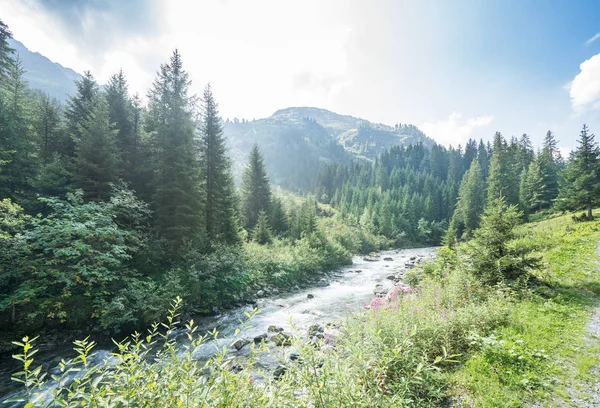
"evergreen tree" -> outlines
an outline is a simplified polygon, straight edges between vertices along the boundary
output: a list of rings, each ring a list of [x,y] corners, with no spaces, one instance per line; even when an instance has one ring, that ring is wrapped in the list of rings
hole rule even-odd
[[[489,170],[489,163],[490,159],[489,157],[488,150],[482,140],[480,140],[478,147],[477,160],[484,179],[487,179]]]
[[[44,165],[51,161],[55,153],[60,152],[62,144],[67,142],[61,123],[61,106],[55,99],[51,99],[47,94],[39,94],[35,104],[35,109],[33,115],[33,127],[37,140],[39,157]]]
[[[269,216],[270,224],[272,229],[275,234],[282,234],[288,231],[288,220],[281,201],[278,197],[273,197],[271,201],[271,206]]]
[[[218,107],[214,99],[210,85],[206,85],[203,96],[203,107],[200,137],[200,159],[205,200],[205,225],[207,237],[212,241],[216,240],[228,243],[235,243],[239,241],[237,222],[235,211],[235,188],[230,169],[230,162],[226,154],[226,147],[221,120],[218,115]]]
[[[268,211],[270,207],[271,196],[269,180],[264,165],[264,160],[260,152],[257,144],[254,144],[249,157],[249,161],[242,178],[242,204],[245,227],[249,230],[253,229],[258,220],[259,213]]]
[[[541,200],[540,207],[550,207],[558,195],[558,176],[560,165],[560,154],[557,146],[558,144],[551,131],[548,131],[544,140],[543,147],[541,154],[538,155],[538,164],[540,169],[540,173],[545,187],[544,193],[540,197]]]
[[[35,140],[31,130],[31,94],[23,77],[25,71],[20,60],[16,59],[10,66],[7,79],[3,81],[0,90],[0,197],[9,197],[22,206],[24,201],[33,193],[31,186],[36,171],[35,152]]]
[[[136,147],[138,143],[137,139],[138,135],[135,131],[135,115],[133,103],[128,93],[128,87],[124,72],[121,70],[110,78],[105,89],[105,97],[108,104],[109,118],[110,122],[118,132],[117,135],[117,144],[121,153],[121,166],[119,173],[125,182],[132,183],[134,180],[136,172],[135,165],[137,161],[135,156],[137,152]]]
[[[508,205],[516,205],[519,201],[519,183],[515,173],[516,169],[506,142],[500,133],[496,133],[494,139],[493,152],[490,166],[488,184],[488,202],[492,202],[498,198],[503,197]]]
[[[524,169],[521,176],[520,187],[520,205],[523,212],[526,216],[533,211],[540,210],[544,202],[543,197],[547,194],[540,166],[540,161],[541,155],[538,155],[534,161],[530,163],[527,169]]]
[[[7,25],[0,19],[0,84],[1,84],[8,79],[8,75],[14,60],[13,61],[13,56],[14,50],[8,45],[8,40],[12,38],[12,34]]]
[[[108,106],[105,100],[97,98],[92,109],[83,125],[83,130],[77,142],[75,150],[74,177],[76,187],[82,189],[86,199],[94,201],[105,201],[110,197],[111,183],[115,183],[118,179],[120,156],[116,140],[117,131],[113,130],[109,122]]]
[[[252,232],[252,236],[253,240],[262,245],[267,244],[272,242],[272,233],[268,218],[264,211],[260,211],[258,217],[257,222]]]
[[[194,132],[193,109],[195,101],[194,97],[189,95],[190,80],[187,73],[183,68],[181,56],[176,50],[168,63],[162,64],[148,96],[149,108],[147,126],[152,142],[154,153],[154,185],[153,206],[155,213],[154,221],[157,232],[167,243],[168,248],[176,258],[180,253],[181,243],[185,240],[193,240],[198,239],[202,231],[204,221],[200,188],[200,172],[194,140]]]
[[[81,79],[76,81],[77,94],[70,97],[66,107],[65,115],[67,122],[67,132],[71,140],[62,147],[61,153],[70,156],[74,155],[75,144],[80,140],[81,134],[85,129],[85,124],[88,123],[88,118],[94,106],[94,102],[98,95],[99,89],[97,82],[89,71],[86,71]]]
[[[479,225],[480,218],[485,206],[486,199],[485,194],[485,186],[479,165],[477,160],[473,160],[468,172],[464,176],[459,189],[459,193],[457,205],[454,217],[456,217],[455,225],[458,223],[464,225],[464,236],[471,237],[472,233]]]
[[[565,210],[572,210],[587,209],[587,219],[592,219],[592,208],[600,203],[600,151],[595,140],[595,135],[589,132],[589,128],[584,124],[578,140],[579,145],[571,154],[570,160],[565,171],[564,178],[566,182],[559,194],[558,203],[559,208]]]

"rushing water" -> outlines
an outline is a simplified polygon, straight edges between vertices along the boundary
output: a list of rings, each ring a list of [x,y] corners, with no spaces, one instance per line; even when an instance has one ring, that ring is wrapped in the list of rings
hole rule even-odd
[[[378,257],[367,260],[361,256],[354,257],[352,265],[330,274],[326,286],[314,287],[278,297],[259,299],[257,305],[260,311],[249,323],[242,326],[240,322],[246,320],[245,313],[253,311],[251,306],[238,308],[219,316],[194,319],[200,328],[207,331],[215,328],[219,331],[218,346],[229,346],[237,328],[243,329],[237,337],[251,339],[267,332],[269,326],[273,325],[284,328],[289,333],[292,324],[298,328],[306,328],[312,325],[338,321],[348,314],[363,308],[374,296],[375,286],[382,285],[384,290],[393,287],[393,276],[400,277],[410,263],[416,263],[422,259],[433,257],[436,248],[420,248],[381,252]],[[57,359],[74,357],[74,353],[63,346],[36,355],[36,361],[51,365],[51,371],[57,372]],[[0,399],[16,392],[15,388],[10,386],[10,374],[4,369],[0,369]],[[215,343],[206,343],[196,353],[197,359],[207,359],[215,350]],[[100,364],[111,355],[109,349],[98,349],[92,357],[94,364]],[[49,382],[44,391],[50,393],[53,387]]]

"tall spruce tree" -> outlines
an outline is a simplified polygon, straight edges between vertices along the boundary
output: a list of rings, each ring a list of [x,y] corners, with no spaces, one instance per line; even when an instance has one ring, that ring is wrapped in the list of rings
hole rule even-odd
[[[584,124],[578,140],[578,147],[572,153],[564,175],[566,183],[560,191],[558,200],[558,207],[564,210],[573,210],[586,209],[588,219],[592,219],[592,211],[593,207],[600,204],[600,150],[595,140],[595,135],[589,131],[589,128]]]
[[[10,65],[7,78],[2,83],[0,89],[0,197],[9,197],[18,203],[22,205],[26,199],[31,198],[32,191],[31,184],[36,172],[35,151],[36,147],[35,138],[31,129],[31,93],[23,77],[25,71],[20,61],[16,59]]]
[[[7,25],[0,19],[0,85],[6,80],[8,79],[8,74],[10,70],[13,63],[13,58],[14,50],[8,45],[8,40],[12,38],[12,34]]]
[[[99,97],[93,103],[93,107],[82,127],[83,129],[76,144],[75,151],[74,172],[75,186],[83,190],[86,199],[94,201],[105,201],[110,197],[111,184],[118,180],[120,157],[116,139],[118,131],[113,129],[109,121],[109,113],[108,106],[105,100]]]
[[[165,240],[172,256],[176,259],[181,253],[181,243],[187,240],[192,241],[199,239],[203,229],[204,221],[202,205],[204,201],[200,189],[200,171],[194,137],[195,124],[193,119],[195,98],[189,94],[190,81],[187,73],[183,68],[181,56],[175,49],[168,63],[162,64],[148,96],[149,113],[146,125],[150,136],[154,153],[154,191],[152,205],[155,212],[155,227],[160,237]]]
[[[137,139],[138,135],[135,131],[134,117],[135,113],[132,99],[129,95],[127,81],[122,70],[110,77],[104,93],[108,105],[108,109],[110,122],[118,132],[117,135],[117,142],[121,155],[121,166],[119,173],[123,180],[131,184],[134,180],[136,172],[135,166],[136,161],[136,147],[138,143]]]
[[[544,192],[540,197],[541,202],[539,206],[547,208],[551,206],[558,195],[558,184],[560,164],[560,153],[558,149],[558,144],[552,132],[548,130],[543,143],[543,149],[539,155],[538,162],[543,183],[545,187]]]
[[[76,96],[71,96],[68,101],[65,113],[67,129],[70,139],[62,148],[62,153],[69,156],[73,156],[75,151],[75,145],[81,137],[81,133],[85,130],[85,126],[88,122],[88,118],[94,106],[94,102],[99,93],[99,88],[97,82],[88,70],[80,80],[75,81],[77,92]]]
[[[211,86],[207,85],[204,91],[202,102],[203,108],[200,132],[200,160],[205,206],[204,212],[206,233],[208,238],[211,242],[218,241],[231,244],[239,242],[239,238],[235,207],[235,188],[230,167],[230,161],[226,154],[226,144],[217,104],[214,99]]]
[[[257,144],[254,144],[250,153],[249,161],[242,178],[242,205],[244,221],[244,225],[249,231],[253,229],[257,222],[261,211],[265,212],[269,211],[271,199],[271,194],[269,181],[265,167],[263,157],[259,149]]]
[[[471,237],[473,231],[478,228],[481,215],[484,210],[486,201],[485,190],[485,185],[479,164],[477,160],[473,160],[468,172],[464,174],[459,190],[458,200],[454,217],[456,218],[455,225],[458,224],[464,226],[463,236],[467,237]]]
[[[516,174],[516,167],[509,147],[500,133],[496,133],[494,138],[493,151],[489,172],[488,185],[488,202],[491,203],[500,197],[504,197],[505,202],[509,205],[517,205],[519,202],[519,187],[518,178]]]

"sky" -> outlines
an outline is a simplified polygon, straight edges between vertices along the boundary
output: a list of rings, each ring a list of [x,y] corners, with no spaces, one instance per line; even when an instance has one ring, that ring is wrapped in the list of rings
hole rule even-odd
[[[174,49],[179,49],[191,78],[193,91],[199,94],[210,81],[224,118],[262,118],[289,106],[315,106],[385,124],[408,123],[416,125],[441,144],[457,146],[472,138],[490,140],[497,130],[507,137],[528,133],[538,146],[548,129],[553,131],[565,152],[574,147],[583,122],[600,135],[600,1],[537,0],[412,0],[177,0],[0,0],[1,17],[24,46],[81,73],[89,69],[101,84],[121,68],[127,76],[132,91],[145,95],[161,63],[167,62]]]

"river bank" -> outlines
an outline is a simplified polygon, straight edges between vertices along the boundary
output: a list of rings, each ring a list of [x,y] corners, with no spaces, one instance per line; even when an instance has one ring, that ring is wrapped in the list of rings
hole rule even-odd
[[[298,329],[306,330],[311,327],[324,327],[364,308],[376,296],[382,296],[400,280],[405,271],[423,259],[431,258],[435,253],[435,248],[422,248],[379,252],[376,256],[354,256],[352,265],[326,274],[317,280],[315,286],[302,289],[298,287],[293,292],[272,296],[259,292],[255,303],[233,309],[215,316],[182,316],[186,319],[193,318],[199,328],[199,333],[216,329],[219,333],[217,340],[203,345],[196,350],[195,357],[200,360],[206,359],[215,351],[215,347],[226,347],[231,344],[234,336],[245,344],[236,351],[240,357],[247,356],[249,349],[248,345],[256,338],[274,335],[273,328],[286,334]],[[36,357],[36,365],[40,363],[49,370],[55,370],[60,360],[75,357],[72,347],[73,337],[60,339],[55,336],[50,341],[40,342],[40,351]],[[10,381],[10,373],[18,368],[17,362],[5,356],[0,361],[0,394],[5,396],[16,391],[15,384]],[[91,339],[98,342],[96,349],[96,364],[110,354],[111,338],[95,335]],[[246,320],[246,313],[251,313],[255,307],[261,311],[236,334],[236,330],[241,327],[240,321]],[[268,368],[276,367],[276,363],[267,361]]]

